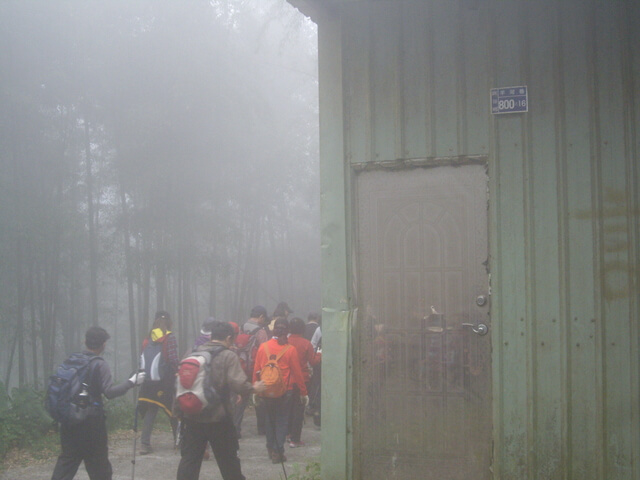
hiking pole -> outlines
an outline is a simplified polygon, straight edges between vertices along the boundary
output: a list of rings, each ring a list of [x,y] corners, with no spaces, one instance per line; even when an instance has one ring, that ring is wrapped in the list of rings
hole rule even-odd
[[[138,414],[138,407],[139,391],[138,387],[134,396],[135,398],[134,421],[133,425],[134,437],[133,448],[132,469],[132,474],[131,479],[134,480],[135,478],[136,453],[137,447],[137,436]],[[138,371],[136,374],[136,381],[137,379],[137,375]]]

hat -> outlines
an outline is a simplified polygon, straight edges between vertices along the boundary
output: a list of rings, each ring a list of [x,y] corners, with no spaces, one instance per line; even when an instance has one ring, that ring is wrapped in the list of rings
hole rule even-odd
[[[210,335],[213,324],[215,321],[214,317],[209,317],[208,319],[203,322],[200,333],[203,335]]]
[[[280,302],[276,307],[273,314],[274,317],[279,316],[286,316],[287,312],[290,314],[294,313],[292,309],[290,308],[286,302]]]
[[[263,315],[266,317],[268,316],[266,308],[262,306],[255,306],[251,311],[250,317],[253,318],[258,318]]]

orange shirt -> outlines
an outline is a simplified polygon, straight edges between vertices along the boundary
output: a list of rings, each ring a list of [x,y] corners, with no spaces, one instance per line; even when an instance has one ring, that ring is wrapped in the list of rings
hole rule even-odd
[[[284,383],[288,386],[288,390],[292,390],[294,385],[298,386],[301,396],[307,396],[307,391],[298,356],[296,349],[293,345],[289,345],[289,347],[279,360],[278,365],[280,369]],[[268,361],[264,346],[268,346],[271,355],[278,355],[283,348],[289,344],[281,345],[278,344],[277,338],[272,338],[266,342],[262,343],[257,351],[254,365],[253,382],[259,380],[258,373]]]
[[[314,366],[319,364],[321,360],[321,353],[316,353],[310,341],[298,334],[290,334],[288,338],[288,342],[295,347],[298,354],[299,361],[303,375],[304,381],[307,382],[310,380],[311,373],[309,365]]]

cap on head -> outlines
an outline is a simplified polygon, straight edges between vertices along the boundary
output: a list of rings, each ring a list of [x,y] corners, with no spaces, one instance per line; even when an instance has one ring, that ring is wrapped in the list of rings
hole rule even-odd
[[[290,308],[286,302],[280,302],[276,307],[275,311],[274,309],[273,317],[285,317],[290,314],[294,313]]]
[[[206,335],[210,334],[212,326],[215,321],[214,317],[209,317],[208,319],[203,322],[201,329],[201,333]]]
[[[267,318],[267,311],[265,307],[261,306],[255,306],[251,311],[250,317],[253,318],[258,318],[263,315]]]

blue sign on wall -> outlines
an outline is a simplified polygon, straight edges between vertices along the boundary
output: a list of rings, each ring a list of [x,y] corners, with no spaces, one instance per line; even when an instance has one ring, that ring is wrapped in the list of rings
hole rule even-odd
[[[492,114],[516,113],[527,112],[528,110],[528,97],[527,86],[513,86],[509,87],[503,87],[491,89],[491,106]]]

